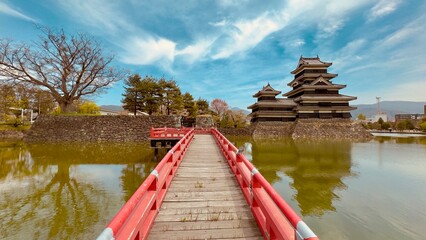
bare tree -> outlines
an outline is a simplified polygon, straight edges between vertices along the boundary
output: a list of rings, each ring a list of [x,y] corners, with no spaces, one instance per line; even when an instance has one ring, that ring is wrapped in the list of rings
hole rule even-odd
[[[229,113],[230,117],[232,120],[234,128],[240,127],[244,127],[246,124],[246,119],[247,115],[241,110],[228,110],[227,112]]]
[[[104,55],[100,44],[92,38],[84,34],[80,34],[68,36],[62,30],[56,31],[46,28],[40,28],[42,33],[39,40],[31,45],[21,44],[16,44],[9,40],[0,39],[0,81],[14,81],[34,86],[38,86],[49,91],[52,96],[59,104],[63,112],[69,112],[73,101],[80,99],[82,96],[94,94],[109,86],[123,77],[122,73],[109,66],[114,57]]]
[[[216,113],[219,117],[219,119],[223,119],[222,118],[224,114],[228,109],[229,107],[225,100],[219,99],[215,99],[210,103],[210,107],[212,111]]]

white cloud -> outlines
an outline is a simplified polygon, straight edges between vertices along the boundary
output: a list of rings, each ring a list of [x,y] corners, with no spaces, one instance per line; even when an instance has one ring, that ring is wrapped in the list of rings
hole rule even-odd
[[[372,0],[343,1],[341,1],[343,0],[331,0],[327,1],[318,2],[318,6],[314,10],[318,14],[312,14],[313,17],[318,19],[313,21],[319,21],[318,25],[318,32],[316,38],[317,41],[321,41],[325,39],[334,37],[344,26],[346,21],[346,17],[349,13],[358,9],[370,3]]]
[[[331,0],[327,1],[320,1],[319,4],[323,6],[325,6],[325,15],[337,15],[342,16],[348,14],[348,12],[353,11],[363,6],[372,2],[374,2],[377,0],[364,0],[350,1],[334,0]]]
[[[374,0],[341,1],[343,0],[325,0],[321,1],[303,0],[289,0],[283,12],[287,12],[291,19],[291,22],[300,27],[313,26],[317,25],[317,33],[315,37],[316,41],[324,44],[323,40],[335,36],[344,26],[346,18],[350,13],[373,1]],[[304,25],[297,25],[302,24]]]
[[[302,39],[298,39],[294,40],[291,44],[290,42],[290,46],[295,47],[299,47],[305,45],[305,41]]]
[[[401,0],[380,0],[379,2],[372,7],[369,13],[369,15],[368,17],[369,21],[372,21],[376,19],[387,15],[395,11],[400,3],[401,3]]]
[[[356,52],[364,46],[367,42],[365,39],[356,39],[348,43],[341,49],[341,53],[346,55],[348,54],[352,54]]]
[[[426,40],[426,31],[423,30],[426,28],[426,15],[423,15],[406,24],[401,26],[396,30],[388,35],[383,37],[374,44],[374,50],[379,51],[386,52],[384,53],[393,52],[394,54],[408,56],[413,61],[413,54],[423,53],[425,51],[419,51],[419,46],[422,46]]]
[[[225,19],[222,20],[218,22],[210,22],[209,24],[215,27],[222,27],[228,25],[228,21]]]
[[[119,4],[115,1],[89,0],[75,0],[71,1],[65,0],[59,0],[56,2],[61,7],[68,13],[74,16],[76,20],[95,28],[105,30],[110,33],[115,33],[115,32],[124,30],[131,31],[135,31],[136,28],[132,22],[128,20],[124,14],[120,13],[120,9]]]
[[[293,17],[298,15],[304,12],[306,12],[310,11],[315,8],[318,3],[317,1],[307,0],[289,0],[285,9],[284,10],[289,12]],[[306,16],[309,17],[309,16],[310,15]]]
[[[370,71],[366,69],[371,69],[379,67],[380,64],[378,63],[375,63],[371,64],[364,64],[357,66],[344,69],[346,74],[355,72],[366,71]]]
[[[292,37],[297,34],[292,34],[289,36],[280,37],[279,41],[280,41],[279,45],[283,48],[287,56],[298,56],[302,54],[303,54],[303,50],[306,43],[304,39],[302,38],[294,38]],[[288,67],[292,68],[295,63]],[[306,47],[309,48],[309,46]]]
[[[188,63],[192,63],[197,60],[206,56],[208,53],[210,47],[214,41],[214,39],[211,39],[207,40],[201,40],[196,42],[195,44],[186,46],[186,47],[180,50],[176,50],[175,56],[183,56]]]
[[[123,62],[128,64],[143,65],[156,63],[165,68],[171,67],[169,66],[174,60],[176,43],[167,39],[150,37],[146,38],[134,37],[129,40],[125,46],[125,52],[121,59]]]
[[[343,28],[344,24],[344,20],[339,18],[332,18],[318,24],[318,33],[316,37],[316,40],[321,40],[326,38],[333,37],[339,30]]]
[[[426,79],[424,78],[426,71],[426,66],[422,60],[426,57],[425,53],[419,50],[426,40],[426,34],[423,30],[425,26],[425,17],[419,17],[411,22],[402,26],[397,30],[382,38],[376,41],[370,42],[361,40],[357,40],[352,42],[338,52],[337,58],[338,62],[334,61],[336,67],[341,69],[341,75],[350,76],[357,79],[358,89],[358,95],[360,99],[379,95],[387,99],[395,100],[418,101],[425,101],[426,96],[424,92],[426,88]],[[375,92],[365,89],[362,85],[369,84],[371,80],[374,85]],[[357,61],[356,56],[360,56],[363,58]],[[355,56],[351,58],[346,58],[343,56]],[[367,34],[365,39],[370,39]]]
[[[317,45],[318,49],[314,49],[311,53],[323,53],[329,49],[333,49],[332,42],[334,38],[345,26],[346,22],[352,21],[349,18],[352,12],[356,11],[370,4],[374,0],[361,0],[353,1],[331,0],[316,1],[306,0],[289,0],[282,12],[287,14],[289,19],[288,26],[281,32],[286,32],[287,29],[291,34],[288,35],[291,40],[292,36],[297,35],[302,36],[306,34],[306,30],[311,31],[312,26],[316,26],[316,33],[314,37],[314,45]],[[291,52],[290,48],[298,47],[303,44],[286,40],[285,40],[283,41],[287,51]],[[330,55],[334,55],[334,52],[330,50]],[[299,49],[299,54],[302,49]]]
[[[112,43],[123,49],[118,57],[123,63],[137,65],[147,65],[156,64],[168,71],[171,71],[170,68],[174,60],[176,44],[174,41],[164,38],[155,36],[147,32],[140,28],[125,15],[120,9],[120,5],[116,2],[106,2],[99,0],[78,0],[70,1],[62,0],[58,2],[62,8],[76,17],[78,16],[77,20],[96,29],[102,30],[103,34],[109,35]]]
[[[322,56],[324,60],[333,62],[333,71],[339,72],[342,70],[346,72],[349,69],[353,69],[358,67],[358,63],[362,62],[364,58],[363,54],[368,42],[366,39],[361,38],[359,39],[355,39],[349,42],[341,48],[333,48],[328,50],[329,52],[325,54],[323,52]]]
[[[0,13],[2,13],[18,18],[29,21],[33,22],[37,22],[36,20],[14,9],[8,5],[4,2],[0,2]]]
[[[410,27],[404,27],[389,35],[385,38],[383,42],[383,46],[391,46],[397,44],[410,37],[414,35],[417,31],[418,30],[424,30],[422,29],[417,29]]]
[[[238,0],[240,1],[232,0],[219,0],[218,3],[220,6],[225,7],[231,7],[238,6],[242,4],[244,4],[249,1],[247,0]]]
[[[250,20],[239,20],[232,25],[236,28],[226,35],[226,42],[220,44],[224,44],[218,47],[216,52],[212,55],[212,59],[218,59],[227,58],[237,53],[245,51],[250,49],[254,47],[262,41],[266,37],[270,34],[281,29],[287,23],[288,19],[286,15],[274,14],[269,13],[265,13],[260,16],[254,19]]]

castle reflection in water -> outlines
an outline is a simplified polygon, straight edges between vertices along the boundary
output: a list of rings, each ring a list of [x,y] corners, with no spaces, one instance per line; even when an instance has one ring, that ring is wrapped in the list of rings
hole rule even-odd
[[[327,211],[335,211],[333,204],[334,201],[339,200],[338,190],[343,190],[347,188],[344,182],[344,178],[357,176],[351,169],[351,142],[333,141],[295,141],[290,138],[281,139],[278,141],[267,140],[257,141],[250,139],[235,138],[231,140],[239,146],[244,146],[246,156],[259,170],[266,179],[272,184],[282,181],[283,174],[291,178],[290,185],[295,191],[293,198],[298,204],[302,215],[313,215],[318,216],[322,215]]]

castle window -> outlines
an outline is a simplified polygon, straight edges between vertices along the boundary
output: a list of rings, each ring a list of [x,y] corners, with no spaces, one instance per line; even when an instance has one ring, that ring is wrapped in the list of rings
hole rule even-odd
[[[318,106],[327,107],[331,106],[331,102],[320,102],[319,101]]]

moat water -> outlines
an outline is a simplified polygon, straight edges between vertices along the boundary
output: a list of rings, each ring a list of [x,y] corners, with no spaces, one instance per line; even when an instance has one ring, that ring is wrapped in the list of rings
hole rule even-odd
[[[426,137],[387,137],[381,136],[367,142],[294,141],[290,139],[284,139],[277,141],[257,141],[247,138],[229,138],[239,147],[244,147],[244,153],[260,171],[321,239],[426,239],[426,142]],[[1,142],[0,147],[0,239],[91,239],[95,238],[156,165],[164,153],[155,156],[153,151],[145,144],[26,144],[18,142]]]

